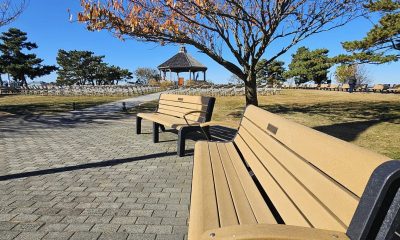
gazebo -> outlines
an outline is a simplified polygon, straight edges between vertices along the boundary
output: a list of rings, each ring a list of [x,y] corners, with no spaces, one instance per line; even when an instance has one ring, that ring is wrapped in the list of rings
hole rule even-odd
[[[188,55],[186,48],[182,46],[177,54],[172,57],[160,65],[158,67],[163,80],[165,80],[167,72],[171,73],[170,74],[170,80],[172,77],[172,72],[176,73],[179,80],[179,73],[184,72],[189,72],[189,80],[192,80],[192,73],[195,80],[195,72],[203,72],[203,78],[205,82],[206,76],[207,67],[205,66],[195,59],[189,54]]]

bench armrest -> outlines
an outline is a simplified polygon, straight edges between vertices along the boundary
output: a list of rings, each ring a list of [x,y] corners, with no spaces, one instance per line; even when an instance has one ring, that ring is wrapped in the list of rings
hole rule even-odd
[[[185,113],[184,115],[183,113],[183,118],[184,118],[188,126],[189,125],[190,125],[186,117],[188,115],[195,113],[202,113],[207,114],[207,112],[199,110],[193,110],[195,111],[190,111]]]
[[[202,123],[201,122],[200,127],[204,128],[202,127],[215,126],[222,126],[230,128],[236,129],[238,128],[238,124],[229,122],[215,121],[212,121],[208,122]]]
[[[282,225],[274,224],[258,224],[254,225],[242,225],[230,226],[212,230],[207,231],[202,234],[201,239],[204,240],[211,240],[234,239],[238,240],[243,239],[249,240],[252,239],[275,240],[313,240],[311,239],[320,240],[348,240],[350,239],[345,233],[341,232],[325,230],[295,226]]]

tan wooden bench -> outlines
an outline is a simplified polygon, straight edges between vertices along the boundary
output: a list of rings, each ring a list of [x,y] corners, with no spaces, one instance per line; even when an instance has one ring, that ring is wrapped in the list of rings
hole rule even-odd
[[[237,134],[231,142],[214,142],[200,141],[196,143],[195,148],[188,240],[207,239],[376,239],[392,239],[387,237],[394,235],[400,224],[400,161],[391,161],[386,157],[293,122],[253,106],[248,106],[241,121]],[[209,126],[212,122],[201,125]]]
[[[177,152],[179,156],[183,156],[185,149],[185,142],[187,134],[192,132],[201,130],[200,124],[211,120],[213,110],[215,101],[214,97],[180,95],[168,94],[161,94],[159,100],[157,110],[153,113],[138,113],[136,120],[136,133],[141,135],[141,123],[142,119],[148,120],[153,122],[153,142],[156,143],[159,141],[159,129],[165,131],[165,127],[166,127],[178,130],[178,139]]]
[[[329,87],[326,88],[330,91],[334,91],[338,90],[339,87],[338,84],[329,84]]]
[[[346,83],[344,84],[340,87],[341,92],[342,91],[347,91],[345,92],[349,91],[350,87],[350,85]]]

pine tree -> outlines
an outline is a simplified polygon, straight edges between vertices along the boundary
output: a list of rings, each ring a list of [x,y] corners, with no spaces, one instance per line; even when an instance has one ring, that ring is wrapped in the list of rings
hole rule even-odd
[[[336,59],[337,62],[350,62],[373,63],[382,63],[400,60],[400,2],[397,0],[378,0],[376,1],[370,1],[370,3],[364,6],[372,13],[381,13],[382,15],[379,21],[367,34],[362,40],[346,42],[343,43],[343,47],[348,51],[352,52],[352,55],[339,55]]]
[[[7,32],[3,32],[0,38],[2,42],[0,45],[0,50],[2,54],[0,57],[0,62],[1,68],[3,72],[8,74],[16,81],[22,86],[27,86],[27,78],[34,79],[34,78],[50,74],[53,71],[57,69],[55,66],[42,65],[43,60],[37,57],[36,54],[30,53],[27,54],[23,52],[25,50],[30,51],[38,47],[36,43],[28,42],[27,39],[27,34],[18,29],[14,28],[10,28]]]
[[[274,60],[268,64],[266,59],[261,59],[257,65],[256,67],[257,75],[257,82],[260,83],[267,83],[272,85],[281,82],[285,81],[284,75],[285,71],[284,65],[286,64],[282,61]]]
[[[114,66],[110,66],[106,63],[103,62],[104,56],[96,56],[92,51],[83,51],[73,50],[71,51],[59,50],[57,58],[57,62],[60,67],[58,70],[57,84],[64,85],[73,85],[77,84],[82,85],[90,84],[95,85],[95,84],[99,85],[114,84],[127,79],[133,79],[132,74],[129,70]]]
[[[289,78],[294,77],[297,84],[304,83],[309,81],[313,81],[318,84],[327,81],[327,76],[328,70],[332,65],[331,61],[328,57],[329,50],[325,49],[318,49],[311,51],[305,47],[300,47],[295,54],[292,55],[292,61],[289,65],[289,71],[285,72],[285,77]]]

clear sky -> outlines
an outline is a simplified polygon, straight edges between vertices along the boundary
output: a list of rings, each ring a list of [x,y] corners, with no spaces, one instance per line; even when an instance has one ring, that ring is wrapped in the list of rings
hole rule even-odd
[[[29,5],[23,14],[12,24],[0,28],[1,33],[5,31],[10,27],[16,27],[28,33],[29,40],[37,43],[39,48],[33,51],[48,64],[55,64],[58,49],[71,50],[91,50],[97,55],[105,55],[105,62],[123,67],[133,71],[138,67],[156,67],[179,51],[179,45],[160,46],[154,43],[145,43],[132,40],[122,41],[114,37],[106,31],[98,32],[91,32],[86,29],[84,24],[69,21],[68,8],[75,14],[80,10],[79,0],[31,0]],[[316,35],[300,43],[279,59],[289,64],[291,60],[291,54],[301,46],[306,46],[311,49],[326,48],[330,50],[329,56],[333,56],[343,52],[340,42],[362,38],[372,25],[368,20],[358,19],[343,27],[332,31]],[[400,62],[381,65],[365,65],[370,77],[374,83],[400,83]],[[207,77],[215,83],[225,83],[232,74],[206,56],[188,45],[188,52],[198,60],[208,67]],[[35,79],[35,81],[55,81],[56,73],[44,77]]]

